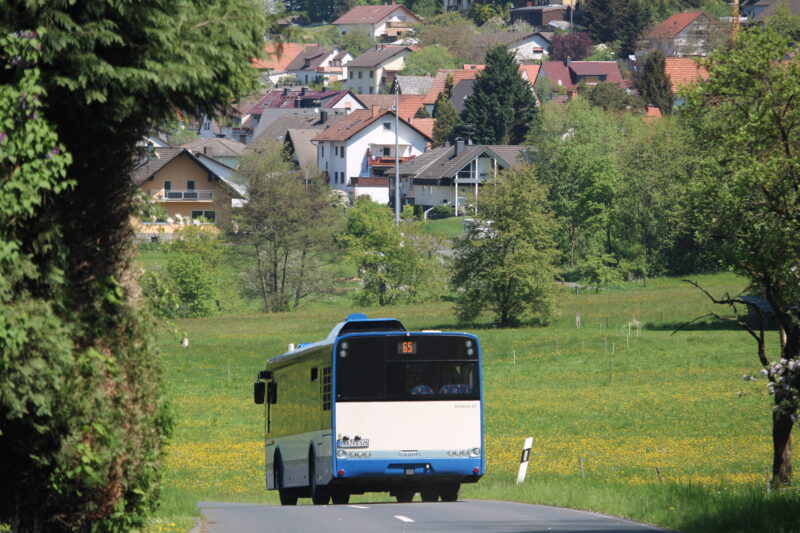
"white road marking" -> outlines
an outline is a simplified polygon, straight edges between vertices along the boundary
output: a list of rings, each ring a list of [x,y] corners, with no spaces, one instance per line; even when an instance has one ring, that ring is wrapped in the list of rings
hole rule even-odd
[[[396,518],[399,520],[404,521],[402,522],[412,523],[415,521],[414,520],[405,516],[401,515],[394,515],[394,518]]]
[[[369,507],[365,506],[354,505],[350,505],[348,506],[352,508],[363,509],[369,509]]]

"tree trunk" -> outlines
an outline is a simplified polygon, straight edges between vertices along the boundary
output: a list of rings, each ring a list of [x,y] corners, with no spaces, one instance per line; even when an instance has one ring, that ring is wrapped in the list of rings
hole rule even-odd
[[[773,478],[772,483],[775,485],[787,485],[791,482],[792,472],[792,450],[791,433],[793,425],[793,421],[790,414],[778,411],[773,414],[773,427],[772,431],[773,445]],[[776,403],[780,399],[776,398]]]

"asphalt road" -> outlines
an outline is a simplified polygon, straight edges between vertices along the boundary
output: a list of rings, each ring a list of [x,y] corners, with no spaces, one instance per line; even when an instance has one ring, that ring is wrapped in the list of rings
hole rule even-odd
[[[207,521],[195,530],[204,533],[248,533],[253,532],[276,533],[289,532],[293,533],[430,532],[475,532],[532,533],[543,532],[642,533],[667,532],[662,529],[618,518],[587,512],[544,506],[505,502],[465,500],[451,503],[384,503],[318,506],[309,505],[289,506],[202,502],[197,503]]]

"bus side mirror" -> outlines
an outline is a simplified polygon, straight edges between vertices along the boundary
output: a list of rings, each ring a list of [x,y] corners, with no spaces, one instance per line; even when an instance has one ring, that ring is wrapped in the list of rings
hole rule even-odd
[[[273,382],[269,382],[267,385],[267,402],[270,404],[277,404],[277,383]]]
[[[258,381],[254,383],[254,400],[255,404],[263,404],[265,399],[266,386],[265,382]]]

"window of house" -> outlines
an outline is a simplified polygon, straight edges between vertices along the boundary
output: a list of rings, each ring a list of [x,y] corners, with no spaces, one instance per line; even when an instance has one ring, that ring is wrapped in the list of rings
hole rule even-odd
[[[337,146],[334,147],[335,153],[335,155],[338,156],[339,152],[339,147]]]
[[[362,87],[358,87],[358,94],[363,94],[364,92]]]
[[[202,219],[208,223],[215,223],[216,219],[216,212],[213,210],[192,210],[191,215],[192,219]]]
[[[358,78],[361,79],[362,79],[363,75],[363,71],[358,71]]]
[[[345,148],[343,145],[340,149],[340,157],[343,158],[345,157]]]
[[[391,122],[383,122],[383,129],[386,130],[391,130]]]
[[[187,190],[195,190],[195,181],[191,180],[187,181]]]
[[[369,87],[369,93],[372,94],[374,93],[374,87],[370,86],[372,87]]]
[[[369,76],[370,78],[374,78],[374,71],[369,71]]]
[[[165,181],[164,184],[164,190],[166,191],[170,191],[171,189],[171,181]]]
[[[321,144],[320,147],[320,156],[323,157],[324,157],[324,144]]]
[[[383,150],[383,156],[386,157],[390,156],[390,148],[388,147],[384,147]]]

